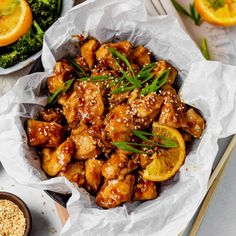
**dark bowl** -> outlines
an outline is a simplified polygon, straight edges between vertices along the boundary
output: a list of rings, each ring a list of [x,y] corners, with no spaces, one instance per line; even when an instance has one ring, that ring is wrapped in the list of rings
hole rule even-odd
[[[32,224],[32,220],[30,212],[26,204],[20,198],[13,194],[8,192],[0,192],[0,199],[8,200],[14,202],[20,209],[23,213],[24,216],[26,220],[26,227],[25,231],[24,236],[29,236],[30,234]]]
[[[44,191],[55,201],[65,208],[66,208],[66,205],[68,201],[71,196],[71,194],[62,194],[47,190]]]

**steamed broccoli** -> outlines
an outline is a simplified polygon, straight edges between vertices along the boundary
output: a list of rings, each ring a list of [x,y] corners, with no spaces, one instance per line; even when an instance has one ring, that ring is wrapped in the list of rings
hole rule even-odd
[[[60,17],[61,9],[61,0],[27,0],[30,6],[32,11],[34,20],[31,27],[29,31],[16,42],[8,46],[0,47],[0,67],[7,68],[17,63],[26,59],[32,55],[37,52],[42,48],[43,36],[44,32]]]
[[[32,10],[34,18],[38,20],[40,25],[42,29],[46,31],[46,29],[50,27],[60,16],[61,12],[61,0],[28,0],[28,2]]]
[[[43,40],[43,35],[44,33],[36,21],[33,21],[32,28],[31,26],[30,30],[15,43],[10,46],[11,47],[8,46],[7,50],[1,55],[0,56],[0,67],[5,68],[7,68],[11,66],[20,61],[22,61],[26,59],[31,55],[35,53],[41,49]]]

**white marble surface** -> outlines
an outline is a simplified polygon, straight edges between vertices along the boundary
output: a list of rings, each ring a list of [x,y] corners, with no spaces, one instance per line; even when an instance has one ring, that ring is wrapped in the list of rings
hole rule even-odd
[[[27,205],[31,213],[32,217],[32,227],[31,236],[58,236],[60,232],[62,227],[54,202],[45,192],[25,186],[19,184],[12,178],[7,175],[1,164],[0,165],[0,191],[4,191],[12,193],[16,195],[22,199]]]

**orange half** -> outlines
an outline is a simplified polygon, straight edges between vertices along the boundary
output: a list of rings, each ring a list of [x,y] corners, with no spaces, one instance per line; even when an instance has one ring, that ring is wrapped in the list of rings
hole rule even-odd
[[[224,0],[224,4],[223,6],[216,9],[213,8],[211,4],[208,0],[195,0],[194,2],[196,10],[197,10],[203,19],[209,23],[220,26],[231,26],[236,25],[236,0]]]
[[[27,33],[27,32],[31,26],[32,20],[32,13],[30,8],[26,0],[0,0],[0,46],[5,46],[10,44],[16,41],[22,36]]]

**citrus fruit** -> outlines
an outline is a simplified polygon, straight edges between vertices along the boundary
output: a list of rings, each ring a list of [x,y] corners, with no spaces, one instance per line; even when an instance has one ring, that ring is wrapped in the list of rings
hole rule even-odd
[[[212,24],[220,26],[231,26],[236,25],[236,0],[195,0],[194,2],[196,10],[197,10],[203,19],[204,20]]]
[[[30,8],[26,0],[0,0],[0,46],[5,46],[10,44],[18,40],[22,35],[26,34],[30,27],[32,22],[32,13]]]
[[[154,121],[153,126],[153,134],[158,137],[167,138],[171,140],[176,144],[175,147],[167,148],[161,148],[159,151],[152,155],[151,159],[152,159],[151,163],[147,165],[143,172],[143,178],[153,181],[163,181],[167,180],[175,175],[175,174],[180,168],[184,163],[186,151],[185,150],[185,144],[184,140],[182,136],[177,129],[172,128],[167,126],[161,125]]]

